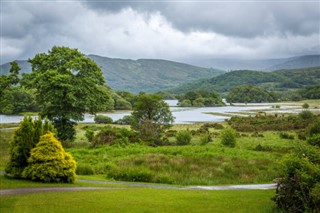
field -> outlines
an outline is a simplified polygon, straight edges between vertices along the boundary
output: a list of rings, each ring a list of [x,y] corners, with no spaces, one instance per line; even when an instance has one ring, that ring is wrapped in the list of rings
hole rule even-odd
[[[260,131],[238,132],[236,139],[237,143],[234,148],[226,147],[221,144],[221,132],[230,124],[224,123],[217,128],[211,127],[206,128],[212,140],[206,144],[201,141],[206,124],[198,123],[190,125],[174,125],[172,131],[188,130],[193,133],[190,145],[177,146],[175,137],[168,135],[168,144],[164,146],[152,147],[139,142],[126,145],[120,144],[92,147],[85,137],[85,129],[92,128],[96,133],[105,125],[99,124],[78,124],[77,129],[77,139],[65,149],[71,153],[77,162],[77,175],[82,179],[113,181],[147,182],[152,183],[173,184],[178,187],[174,189],[139,187],[117,184],[86,183],[77,181],[73,184],[44,184],[23,180],[16,180],[0,175],[1,189],[32,187],[50,187],[61,186],[72,187],[77,186],[81,187],[94,186],[104,187],[107,190],[40,193],[19,195],[1,196],[0,212],[7,212],[107,212],[261,212],[276,212],[275,205],[271,200],[276,191],[272,190],[211,191],[184,190],[182,186],[199,185],[220,185],[266,183],[272,183],[275,178],[279,177],[279,162],[285,154],[291,153],[295,147],[307,142],[298,138],[299,131],[295,130],[278,131],[274,130]],[[8,151],[8,143],[12,138],[14,130],[0,130],[1,136],[0,144],[1,152],[0,170],[4,170],[5,165],[9,158]],[[289,139],[280,135],[289,135]],[[129,128],[129,126],[115,126],[120,127]],[[69,202],[61,202],[65,199]]]

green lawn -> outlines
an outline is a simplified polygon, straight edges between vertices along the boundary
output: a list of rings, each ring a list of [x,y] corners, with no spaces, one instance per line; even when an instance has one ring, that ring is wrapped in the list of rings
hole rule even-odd
[[[274,190],[265,190],[221,191],[191,191],[164,189],[136,188],[129,188],[125,189],[118,189],[102,191],[90,191],[43,193],[7,196],[1,196],[0,211],[2,213],[13,212],[20,213],[66,212],[86,212],[131,213],[163,212],[166,213],[171,212],[178,213],[197,212],[210,213],[215,212],[219,213],[228,212],[242,212],[246,213],[263,212],[275,212],[275,204],[269,199],[275,194]]]

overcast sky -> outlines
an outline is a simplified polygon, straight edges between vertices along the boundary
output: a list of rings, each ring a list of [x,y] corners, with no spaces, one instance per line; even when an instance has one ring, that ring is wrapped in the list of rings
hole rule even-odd
[[[248,59],[288,57],[305,54],[311,54],[320,51],[320,1],[310,1],[306,0],[298,1],[272,1],[268,0],[234,1],[131,1],[88,1],[72,0],[64,1],[42,0],[25,1],[1,0],[1,64],[12,60],[32,58],[36,53],[46,52],[55,45],[76,48],[86,54],[95,54],[115,58],[128,58],[132,59],[145,58],[159,58],[179,61],[198,60],[210,58],[237,58]]]

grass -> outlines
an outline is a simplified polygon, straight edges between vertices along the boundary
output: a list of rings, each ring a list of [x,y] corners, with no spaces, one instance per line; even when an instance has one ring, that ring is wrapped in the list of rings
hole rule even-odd
[[[127,146],[104,146],[97,148],[89,148],[89,143],[85,141],[77,140],[75,147],[66,149],[71,152],[77,162],[79,170],[79,174],[90,174],[99,175],[111,179],[129,181],[139,181],[161,183],[166,183],[180,185],[208,185],[262,183],[272,182],[272,180],[278,176],[278,161],[284,154],[289,152],[295,145],[295,140],[291,140],[281,139],[278,132],[272,131],[262,132],[264,137],[255,137],[248,133],[238,137],[236,147],[230,148],[222,146],[220,142],[220,130],[210,129],[213,141],[205,145],[201,145],[201,135],[196,135],[192,137],[191,145],[183,146],[168,146],[152,147],[139,144],[131,144]],[[1,158],[0,169],[4,170],[5,165],[8,160],[8,141],[12,136],[13,130],[2,131],[0,144],[1,150]],[[178,131],[187,129],[192,130],[197,130],[204,124],[194,124],[192,125],[174,125],[172,129]],[[77,126],[78,136],[85,133],[83,128],[89,124],[81,124]],[[268,149],[258,151],[254,150],[258,145]],[[104,125],[92,124],[98,129]],[[174,137],[169,140],[174,141]],[[81,147],[81,143],[86,145]],[[90,173],[85,173],[85,171],[90,171]]]
[[[278,132],[272,131],[259,133],[264,137],[259,137],[251,136],[250,133],[242,134],[247,136],[238,137],[236,147],[232,148],[225,147],[221,145],[219,135],[212,139],[213,141],[206,145],[200,145],[200,136],[194,136],[192,140],[192,145],[184,146],[171,146],[151,147],[139,144],[133,144],[126,146],[104,146],[97,148],[69,148],[68,151],[71,152],[80,167],[85,166],[91,167],[95,174],[104,174],[110,178],[120,179],[128,181],[137,180],[149,182],[166,183],[171,183],[179,185],[206,185],[229,184],[262,183],[271,182],[278,174],[278,162],[284,154],[290,152],[296,144],[295,140],[291,140],[281,139]],[[178,131],[187,127],[191,130],[199,128],[201,124],[193,125],[175,125],[173,128]],[[267,151],[255,151],[257,146],[265,147]],[[211,130],[211,131],[219,134],[219,130]]]
[[[4,128],[12,128],[20,126],[19,125],[19,123],[0,123],[0,130]]]
[[[25,188],[36,187],[68,187],[83,186],[111,187],[115,187],[119,188],[120,187],[124,187],[124,185],[118,184],[117,185],[111,184],[103,184],[89,183],[77,181],[74,183],[44,183],[21,179],[14,179],[10,177],[2,175],[0,175],[0,188],[1,190],[6,189]],[[78,178],[101,181],[104,180],[100,177],[96,177],[98,176],[93,177],[83,176],[79,176]]]
[[[107,212],[111,213],[142,212],[176,212],[174,213],[196,212],[200,213],[215,212],[221,213],[226,212],[275,212],[275,206],[270,199],[274,194],[274,190],[269,190],[265,191],[257,190],[229,191],[191,191],[164,189],[136,188],[128,188],[124,190],[88,191],[53,193],[30,194],[9,196],[1,196],[0,213],[12,212],[21,213],[63,212]]]
[[[8,130],[0,130],[0,170],[4,170],[4,168],[9,159],[9,142],[12,138],[14,130],[12,129]]]

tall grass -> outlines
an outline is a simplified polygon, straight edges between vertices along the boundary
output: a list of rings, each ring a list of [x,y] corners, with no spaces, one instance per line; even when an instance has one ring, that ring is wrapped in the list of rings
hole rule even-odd
[[[0,130],[0,170],[4,170],[6,164],[9,160],[9,141],[12,140],[14,130],[12,129],[8,129],[10,130]]]
[[[251,136],[237,138],[238,143],[235,148],[223,147],[217,140],[204,145],[171,146],[151,147],[138,144],[131,144],[125,147],[105,146],[94,149],[85,149],[73,148],[68,150],[73,154],[79,165],[89,163],[97,174],[105,174],[110,178],[121,180],[134,181],[145,175],[144,181],[150,182],[199,185],[251,183],[256,183],[271,182],[278,175],[277,161],[281,158],[283,154],[289,152],[295,144],[294,140],[281,139],[278,133],[274,132],[264,132],[264,138],[249,137]],[[265,151],[262,149],[255,151],[258,145],[271,148]]]

